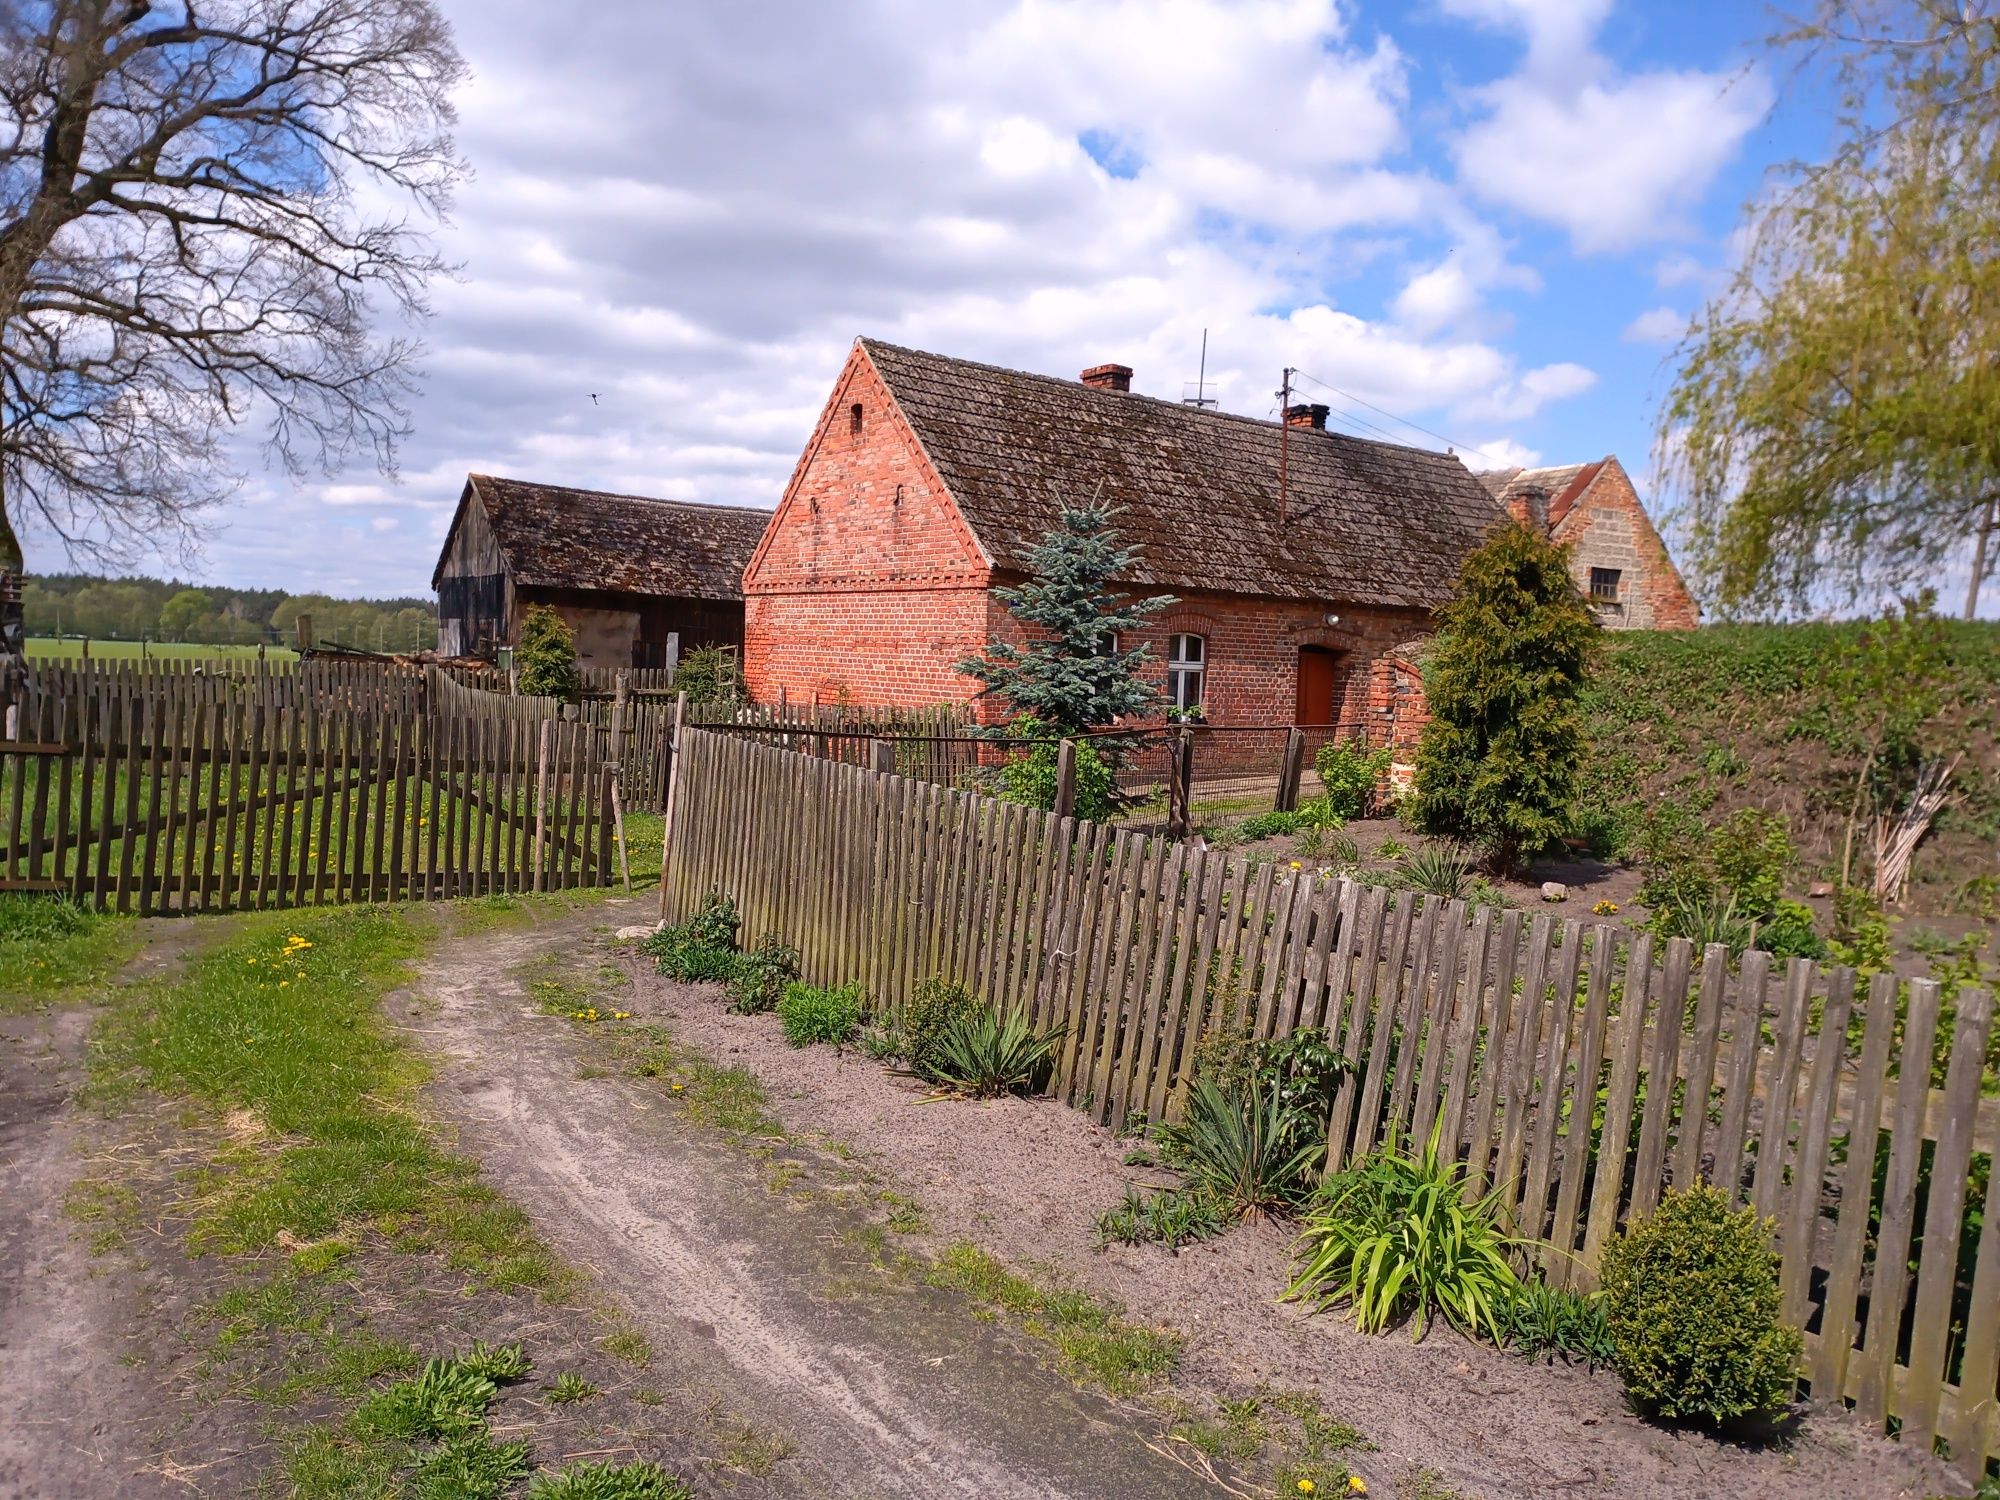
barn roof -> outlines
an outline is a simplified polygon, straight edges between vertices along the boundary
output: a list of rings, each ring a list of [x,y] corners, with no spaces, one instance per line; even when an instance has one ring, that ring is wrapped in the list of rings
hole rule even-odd
[[[1430,609],[1448,597],[1464,557],[1502,515],[1493,500],[1455,456],[1304,427],[1288,429],[1287,522],[1279,518],[1280,424],[918,351],[864,338],[861,343],[996,568],[1026,572],[1028,552],[1058,524],[1060,507],[1088,502],[1095,493],[1124,509],[1118,527],[1142,554],[1126,581],[1141,586]]]
[[[515,586],[573,589],[714,600],[741,600],[743,570],[770,517],[769,510],[653,499],[473,474],[468,476],[466,496],[477,495]],[[435,589],[466,506],[463,496],[432,580]]]
[[[1525,498],[1538,491],[1546,502],[1548,523],[1551,528],[1558,526],[1567,518],[1575,504],[1601,471],[1608,459],[1590,463],[1530,468],[1517,467],[1481,472],[1475,476],[1502,507]]]

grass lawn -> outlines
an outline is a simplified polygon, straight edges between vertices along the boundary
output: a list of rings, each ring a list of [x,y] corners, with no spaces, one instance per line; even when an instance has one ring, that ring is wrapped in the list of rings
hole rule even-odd
[[[44,895],[0,893],[0,1014],[12,1014],[89,999],[94,991],[137,947],[136,931],[131,921],[107,917]]]
[[[226,645],[98,640],[89,641],[89,658],[122,660],[145,658],[182,660],[255,661],[259,649],[254,645]],[[48,660],[78,660],[84,656],[84,642],[73,638],[29,637],[25,644],[29,659]],[[274,645],[266,648],[266,659],[273,662],[296,661],[296,650]]]

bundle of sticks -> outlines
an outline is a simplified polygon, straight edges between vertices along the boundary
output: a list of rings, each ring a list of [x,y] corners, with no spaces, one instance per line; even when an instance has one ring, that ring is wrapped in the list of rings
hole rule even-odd
[[[1910,797],[1898,814],[1878,816],[1875,821],[1875,862],[1874,895],[1885,904],[1899,900],[1905,887],[1914,853],[1938,812],[1955,798],[1948,787],[1963,756],[1955,756],[1948,764],[1939,760],[1926,761],[1919,769]]]

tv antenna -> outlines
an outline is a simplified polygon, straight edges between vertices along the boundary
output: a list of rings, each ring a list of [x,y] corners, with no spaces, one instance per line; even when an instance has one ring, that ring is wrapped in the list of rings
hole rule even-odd
[[[1190,388],[1185,382],[1182,403],[1200,409],[1204,409],[1218,405],[1218,398],[1206,397],[1205,364],[1207,331],[1204,327],[1202,337],[1200,363],[1197,381]],[[1187,394],[1191,388],[1193,394]]]

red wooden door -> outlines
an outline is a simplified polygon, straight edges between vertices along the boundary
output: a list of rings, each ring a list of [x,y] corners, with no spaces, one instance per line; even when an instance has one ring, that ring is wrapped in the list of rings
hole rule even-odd
[[[1336,682],[1336,653],[1323,648],[1304,647],[1299,652],[1295,722],[1304,725],[1330,725],[1337,721],[1335,696]]]

